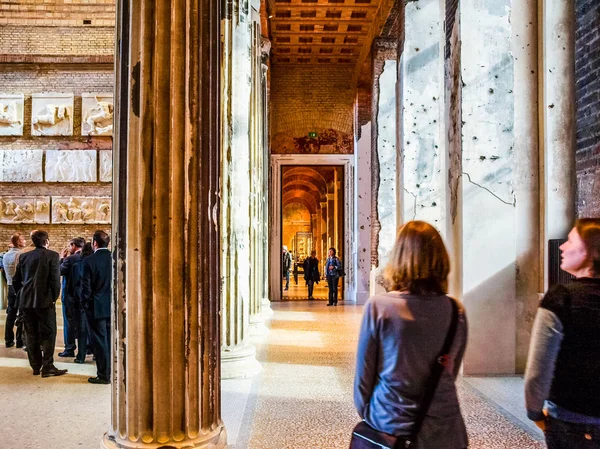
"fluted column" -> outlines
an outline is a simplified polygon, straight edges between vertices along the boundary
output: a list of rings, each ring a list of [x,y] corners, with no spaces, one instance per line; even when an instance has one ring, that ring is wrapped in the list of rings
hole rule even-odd
[[[256,348],[248,342],[251,292],[250,271],[251,256],[250,247],[251,204],[249,194],[251,190],[250,169],[250,96],[251,86],[248,80],[251,74],[250,54],[248,50],[251,44],[248,11],[240,7],[239,0],[226,4],[231,10],[225,11],[223,24],[222,105],[222,139],[221,235],[222,255],[221,259],[223,282],[222,303],[222,341],[221,374],[224,379],[248,377],[260,372],[261,368],[256,359]]]
[[[251,27],[252,36],[251,47],[251,113],[250,117],[251,131],[250,153],[251,171],[251,221],[250,233],[251,265],[250,335],[261,336],[268,334],[268,330],[264,323],[266,317],[262,312],[263,286],[264,267],[265,263],[263,259],[263,228],[262,224],[263,216],[262,211],[264,194],[263,177],[263,168],[264,160],[263,156],[262,135],[263,130],[261,105],[262,95],[261,39],[260,30],[260,13],[253,7],[251,12],[252,16]]]
[[[268,80],[267,76],[268,66],[261,62],[261,101],[260,105],[262,117],[262,127],[261,142],[263,154],[262,205],[262,238],[263,246],[262,250],[263,254],[263,284],[261,306],[261,313],[266,317],[271,317],[274,313],[271,306],[269,287],[270,268],[269,257],[269,224],[268,195],[265,193],[269,191],[269,158],[268,107]],[[268,58],[268,54],[270,47],[270,41],[261,37],[261,60]]]
[[[111,427],[101,443],[103,448],[223,448],[226,443],[226,435],[220,414],[220,324],[218,210],[219,201],[218,82],[219,58],[219,3],[211,0],[123,0],[118,3],[117,73],[113,197],[114,201],[113,228],[115,245],[112,398]]]

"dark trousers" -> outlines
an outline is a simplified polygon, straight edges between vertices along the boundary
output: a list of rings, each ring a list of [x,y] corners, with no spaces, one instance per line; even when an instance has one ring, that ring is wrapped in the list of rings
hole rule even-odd
[[[48,308],[29,308],[23,309],[24,325],[27,342],[27,352],[30,365],[34,371],[40,370],[45,371],[53,367],[53,358],[57,331],[56,318],[56,311],[53,306]]]
[[[15,338],[14,327],[16,326],[16,341],[19,346],[23,345],[23,333],[21,320],[16,324],[17,317],[19,305],[15,291],[12,285],[8,285],[8,297],[7,312],[5,327],[5,342],[8,344],[14,342]]]
[[[600,449],[600,426],[567,422],[550,417],[548,417],[545,435],[548,449]]]
[[[291,272],[287,271],[283,274],[283,277],[286,281],[285,290],[288,290],[289,288],[290,277],[290,273]]]
[[[329,276],[328,274],[327,279],[327,280],[329,291],[329,304],[337,304],[338,300],[338,287],[339,277],[333,276]]]
[[[313,294],[315,281],[313,280],[307,280],[308,292],[308,298],[311,299],[313,298]]]
[[[93,353],[96,358],[97,372],[98,377],[105,380],[110,380],[110,370],[111,366],[110,361],[111,354],[110,323],[110,318],[94,318],[88,313],[87,315],[88,329],[91,340]]]
[[[71,299],[65,299],[63,294],[62,302],[63,324],[63,334],[65,345],[65,351],[74,352],[76,348],[75,339],[76,341],[75,322],[76,318],[75,315],[76,311]]]
[[[85,361],[88,345],[89,336],[87,318],[85,311],[81,308],[75,308],[75,317],[74,324],[75,330],[77,337],[77,346],[78,352],[76,357],[78,360]]]

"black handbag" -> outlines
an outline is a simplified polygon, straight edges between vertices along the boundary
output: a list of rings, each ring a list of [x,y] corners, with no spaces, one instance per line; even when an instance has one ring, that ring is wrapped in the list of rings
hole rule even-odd
[[[458,321],[458,308],[456,302],[450,298],[452,309],[452,315],[450,325],[444,343],[443,347],[433,364],[432,374],[422,395],[417,415],[415,420],[413,429],[409,437],[398,437],[381,432],[371,427],[364,421],[357,424],[353,430],[350,445],[350,449],[396,449],[409,448],[416,439],[435,393],[438,384],[442,374],[449,361],[449,354],[456,333]]]

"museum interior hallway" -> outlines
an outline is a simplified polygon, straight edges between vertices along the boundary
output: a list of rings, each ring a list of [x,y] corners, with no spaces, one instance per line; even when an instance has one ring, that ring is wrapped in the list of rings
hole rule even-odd
[[[263,367],[262,373],[251,378],[222,381],[223,417],[228,434],[228,447],[236,449],[342,449],[347,447],[351,429],[358,419],[352,403],[352,388],[356,340],[363,307],[350,304],[328,309],[323,302],[292,301],[272,305],[275,313],[268,324],[270,331],[268,335],[254,341],[258,348],[257,356]],[[69,368],[69,376],[44,379],[32,376],[23,351],[0,346],[0,395],[3,405],[0,409],[3,440],[2,449],[66,449],[98,447],[100,438],[109,426],[110,414],[110,387],[88,384],[86,378],[96,372],[89,356],[86,365],[63,362],[57,357],[59,368]],[[497,378],[464,378],[459,381],[461,404],[470,435],[470,449],[523,449],[544,447],[534,426],[527,423],[522,408],[522,382],[516,377]],[[56,352],[62,349],[61,328]],[[2,312],[0,322],[5,322]]]

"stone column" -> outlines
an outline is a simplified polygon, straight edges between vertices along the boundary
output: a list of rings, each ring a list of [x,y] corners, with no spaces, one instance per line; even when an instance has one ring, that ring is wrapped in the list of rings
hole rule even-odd
[[[221,234],[223,290],[222,295],[222,340],[221,375],[223,379],[248,377],[260,372],[261,368],[256,359],[256,348],[248,342],[251,296],[250,255],[250,226],[251,222],[250,195],[251,188],[250,169],[250,92],[251,62],[250,58],[251,34],[248,12],[236,1],[228,4],[223,22],[222,107],[222,121],[221,206]]]
[[[267,317],[272,316],[274,312],[271,308],[269,285],[270,272],[269,245],[269,199],[267,193],[269,190],[269,157],[268,106],[268,79],[267,75],[268,67],[265,63],[261,63],[261,101],[260,105],[262,117],[262,138],[261,142],[263,154],[262,215],[263,237],[262,235],[263,247],[263,288],[262,290],[261,313]],[[267,60],[270,47],[270,41],[261,37],[261,61]]]
[[[250,263],[251,283],[250,308],[250,335],[264,336],[269,332],[264,323],[265,317],[262,313],[263,285],[264,268],[265,262],[263,258],[263,210],[262,212],[264,193],[263,170],[264,158],[262,140],[263,127],[262,122],[263,116],[261,108],[262,82],[260,29],[260,16],[258,11],[253,7],[251,11],[251,71],[250,126],[250,138],[251,212],[250,241],[251,259]]]
[[[525,368],[532,325],[538,303],[538,293],[542,291],[543,275],[540,245],[541,224],[540,215],[540,193],[539,154],[538,65],[538,0],[524,0],[520,2],[519,12],[512,15],[512,51],[514,58],[514,159],[519,162],[515,165],[514,183],[516,222],[516,324],[516,372],[523,372]]]
[[[218,233],[219,183],[219,3],[208,0],[173,1],[169,0],[131,0],[118,2],[116,91],[113,202],[114,264],[112,409],[111,427],[102,442],[102,447],[111,449],[174,448],[223,448],[226,443],[226,434],[220,415],[220,342],[219,237]]]
[[[544,134],[543,145],[545,176],[544,203],[545,235],[543,246],[546,251],[548,239],[565,238],[573,225],[575,215],[576,193],[575,150],[576,101],[575,90],[575,7],[573,1],[545,1],[543,8],[543,67],[542,80],[544,88],[542,105]]]
[[[357,215],[355,235],[357,239],[357,245],[358,250],[357,257],[356,298],[357,304],[364,304],[368,300],[370,293],[370,286],[371,254],[370,250],[371,246],[371,126],[370,122],[362,126],[355,153],[356,166],[355,187],[356,194],[355,203],[355,208]]]

